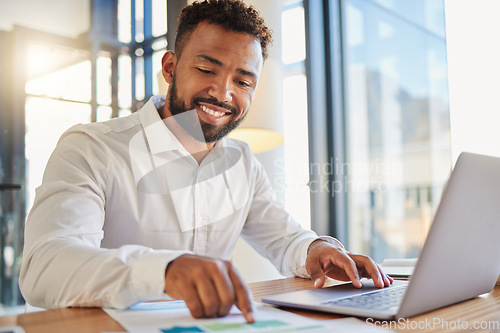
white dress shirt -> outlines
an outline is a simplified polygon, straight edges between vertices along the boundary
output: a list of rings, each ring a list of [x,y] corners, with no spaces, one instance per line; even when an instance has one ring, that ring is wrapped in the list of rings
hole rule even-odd
[[[165,270],[169,262],[186,252],[228,260],[240,235],[262,255],[269,259],[283,275],[308,277],[304,267],[308,245],[318,237],[314,232],[302,229],[277,200],[261,165],[245,143],[228,139],[220,140],[199,165],[164,124],[157,111],[164,102],[164,95],[153,98],[139,111],[127,117],[98,123],[76,125],[63,134],[47,165],[41,186],[37,189],[35,201],[26,223],[23,262],[20,277],[20,285],[23,296],[31,305],[48,308],[71,306],[92,306],[125,308],[137,302],[164,296]]]

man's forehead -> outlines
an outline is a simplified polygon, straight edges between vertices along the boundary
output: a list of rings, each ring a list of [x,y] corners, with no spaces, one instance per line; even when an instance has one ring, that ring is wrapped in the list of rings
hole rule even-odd
[[[259,70],[263,62],[261,44],[255,37],[245,33],[236,32],[228,30],[221,26],[204,22],[201,22],[191,34],[186,42],[183,53],[187,51],[192,58],[201,55],[206,55],[225,64],[230,60],[234,61],[238,60],[242,63],[246,63],[250,66],[254,67]]]

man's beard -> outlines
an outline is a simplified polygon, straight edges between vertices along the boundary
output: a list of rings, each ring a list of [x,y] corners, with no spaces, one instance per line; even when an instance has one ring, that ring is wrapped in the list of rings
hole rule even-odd
[[[221,128],[217,128],[217,126],[201,121],[198,117],[195,111],[196,117],[175,117],[176,120],[186,132],[196,140],[203,143],[213,143],[223,138],[239,125],[241,121],[245,118],[246,114],[242,117],[235,120],[239,112],[236,108],[226,103],[218,101],[216,98],[195,97],[191,100],[191,104],[189,107],[178,97],[175,78],[175,74],[174,76],[169,98],[169,109],[172,116],[175,116],[189,110],[193,110],[202,102],[221,107],[231,112],[231,115],[225,115],[231,117],[228,123]],[[199,130],[201,124],[201,134]]]

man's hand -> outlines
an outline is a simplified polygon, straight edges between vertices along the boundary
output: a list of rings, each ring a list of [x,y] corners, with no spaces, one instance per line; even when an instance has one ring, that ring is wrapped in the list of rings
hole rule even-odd
[[[167,267],[165,275],[165,292],[173,298],[184,300],[193,317],[197,318],[218,316],[219,317],[226,316],[234,303],[239,308],[248,323],[254,323],[252,311],[252,305],[248,288],[234,266],[228,261],[219,260],[195,255],[186,254],[179,257],[171,262]]]
[[[383,273],[382,269],[369,257],[361,255],[357,255],[347,252],[344,248],[339,245],[334,245],[328,242],[321,240],[317,240],[310,245],[306,261],[306,269],[310,276],[316,288],[322,288],[325,282],[325,276],[338,280],[345,281],[351,281],[354,286],[360,288],[362,285],[360,281],[361,277],[371,278],[376,286],[380,288],[389,286],[394,280],[390,277]]]

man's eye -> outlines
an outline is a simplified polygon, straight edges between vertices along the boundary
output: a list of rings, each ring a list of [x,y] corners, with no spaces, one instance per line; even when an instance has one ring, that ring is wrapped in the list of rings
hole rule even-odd
[[[212,74],[214,73],[210,70],[202,69],[203,68],[198,68],[196,69],[202,73],[207,74]]]
[[[238,81],[238,84],[243,87],[249,87],[251,86],[250,83],[249,83],[245,81]]]

